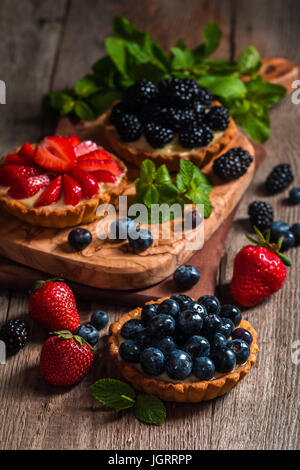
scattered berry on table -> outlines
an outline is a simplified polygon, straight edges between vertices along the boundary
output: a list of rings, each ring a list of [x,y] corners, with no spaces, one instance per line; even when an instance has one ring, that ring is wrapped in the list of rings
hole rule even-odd
[[[136,224],[133,219],[126,217],[128,218],[124,218],[118,219],[116,220],[111,223],[109,231],[110,239],[123,240],[127,239],[129,231],[136,228]]]
[[[225,374],[230,372],[235,368],[236,364],[236,356],[235,354],[232,350],[228,349],[224,349],[226,350],[221,350],[215,351],[213,355],[212,356],[212,362],[213,360],[215,366],[215,370],[220,373],[225,373]]]
[[[253,341],[253,338],[251,333],[247,330],[243,328],[237,328],[233,331],[232,335],[232,339],[239,339],[244,341],[248,344],[251,345]]]
[[[69,232],[68,239],[68,241],[70,245],[74,250],[79,251],[80,251],[87,247],[92,241],[92,235],[90,231],[86,229],[82,228],[75,228]]]
[[[188,289],[192,287],[199,281],[200,277],[200,273],[196,267],[189,265],[180,265],[175,271],[173,277],[176,284],[180,287],[185,288],[183,289]]]
[[[291,248],[295,245],[295,237],[290,227],[286,224],[283,225],[285,226],[279,226],[277,230],[275,230],[271,228],[270,237],[270,242],[278,244],[280,238],[283,238],[280,250],[280,252],[284,252]],[[285,230],[286,226],[288,226],[290,230]]]
[[[140,121],[136,115],[128,113],[126,113],[118,119],[118,120],[115,124],[117,130],[119,134],[122,141],[128,142],[132,142],[137,140],[141,137],[142,133],[142,125]]]
[[[154,347],[150,347],[143,350],[141,354],[140,359],[140,363],[142,368],[145,373],[151,376],[157,376],[164,372],[165,366],[165,357],[162,351]]]
[[[284,222],[280,221],[274,221],[271,225],[270,229],[271,231],[270,233],[271,239],[276,240],[277,240],[287,232],[291,230],[291,229],[290,225]]]
[[[294,187],[290,190],[289,195],[289,201],[292,205],[296,205],[300,204],[300,187]]]
[[[142,252],[146,250],[152,245],[154,240],[152,234],[149,230],[145,229],[137,229],[128,233],[128,238],[129,246],[134,250],[138,252]]]
[[[213,172],[222,179],[226,181],[234,180],[239,178],[245,174],[253,160],[253,157],[246,151],[240,147],[236,147],[229,150],[218,158],[214,160],[213,165]]]
[[[145,329],[141,321],[137,319],[131,319],[125,323],[122,327],[121,332],[121,336],[125,338],[126,339],[135,339],[137,335],[144,331]]]
[[[92,346],[96,345],[99,339],[99,335],[98,331],[92,324],[88,323],[87,324],[83,324],[81,325],[75,330],[74,335],[77,335],[82,337],[86,342]]]
[[[141,315],[141,319],[142,323],[145,327],[149,325],[150,320],[158,314],[158,304],[155,303],[153,304],[144,305],[142,309]]]
[[[172,141],[174,137],[173,131],[169,128],[159,124],[153,123],[147,123],[144,130],[145,137],[148,143],[154,148],[159,148],[163,147],[168,143]]]
[[[210,342],[211,348],[213,352],[218,350],[222,350],[226,348],[227,347],[227,343],[226,338],[222,333],[218,332],[216,332],[212,337]]]
[[[192,125],[179,133],[179,142],[183,147],[191,149],[194,148],[207,146],[213,139],[213,134],[211,130],[208,126],[204,125],[200,127],[197,125]]]
[[[141,350],[137,343],[134,341],[129,339],[125,341],[120,345],[119,352],[121,357],[125,362],[132,363],[138,363],[140,360]]]
[[[224,317],[222,318],[221,316],[222,324],[222,325],[220,329],[219,328],[219,333],[223,334],[226,338],[226,339],[230,337],[235,327],[233,321],[228,318]]]
[[[235,306],[233,305],[223,305],[221,308],[220,312],[220,316],[223,318],[228,318],[233,322],[235,326],[238,326],[240,324],[242,317],[241,311]]]
[[[210,128],[214,131],[224,131],[226,130],[228,126],[230,121],[230,117],[228,112],[226,108],[219,106],[213,106],[205,116],[205,121]]]
[[[198,300],[199,303],[205,306],[206,310],[208,314],[219,314],[221,306],[219,301],[217,297],[212,295],[202,295]]]
[[[195,310],[185,310],[179,315],[176,326],[178,331],[179,332],[188,337],[188,336],[201,334],[201,332],[203,325],[203,319],[202,314]],[[205,310],[204,306],[202,310]]]
[[[283,235],[283,239],[281,247],[281,252],[284,252],[288,250],[294,246],[295,244],[295,237],[292,231],[288,231]]]
[[[294,234],[295,240],[295,244],[296,246],[300,245],[300,223],[298,222],[299,223],[295,223],[291,228],[292,233]]]
[[[175,332],[175,320],[173,316],[165,314],[158,314],[150,320],[148,328],[150,333],[153,337],[161,338],[165,336],[172,336]]]
[[[170,352],[166,359],[165,367],[166,371],[170,378],[177,380],[183,380],[189,376],[192,372],[193,362],[191,356],[186,352],[178,349]]]
[[[210,343],[205,337],[197,335],[194,335],[189,337],[189,338],[185,343],[182,348],[185,351],[193,358],[200,356],[209,356],[210,354]]]
[[[173,294],[171,297],[171,299],[174,299],[179,304],[180,308],[181,311],[185,310],[188,303],[192,301],[191,297],[185,294]]]
[[[294,180],[294,176],[290,164],[280,164],[275,166],[267,178],[265,184],[267,191],[271,194],[275,194],[282,191],[288,187]]]
[[[209,380],[214,377],[215,371],[215,366],[212,360],[208,357],[203,356],[205,357],[196,357],[194,360],[192,373],[200,380]]]
[[[108,324],[109,318],[108,314],[105,312],[101,310],[95,311],[92,315],[90,323],[99,331],[103,329]]]
[[[254,201],[249,205],[248,209],[248,213],[252,226],[256,226],[259,230],[263,231],[271,227],[274,219],[274,215],[272,206],[270,203],[263,201]]]
[[[178,303],[173,299],[167,299],[165,300],[159,304],[157,310],[158,310],[158,314],[166,314],[170,315],[176,319],[177,319],[178,315],[180,311],[180,307]]]
[[[230,341],[229,341],[227,345],[228,349],[233,351],[236,357],[236,360],[237,364],[242,364],[246,362],[250,354],[250,350],[249,345],[248,343],[241,339],[234,339]]]
[[[151,81],[144,79],[135,82],[132,86],[128,87],[125,93],[124,100],[125,103],[128,103],[129,106],[138,107],[142,105],[146,105],[157,98],[159,93],[157,88]]]
[[[5,343],[7,353],[12,355],[16,353],[26,346],[25,345],[28,341],[28,331],[26,325],[22,320],[18,319],[13,319],[4,324],[0,329],[0,340]]]
[[[200,225],[203,222],[204,218],[202,213],[197,210],[193,210],[191,211],[186,213],[185,216],[185,224],[189,230],[189,228],[190,228],[194,229]]]

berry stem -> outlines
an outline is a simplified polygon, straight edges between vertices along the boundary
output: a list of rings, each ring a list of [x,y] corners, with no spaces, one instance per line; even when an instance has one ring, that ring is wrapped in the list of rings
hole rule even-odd
[[[280,253],[281,245],[282,247],[283,237],[280,238],[277,244],[275,243],[270,243],[270,239],[271,233],[270,228],[267,232],[265,238],[263,235],[260,231],[255,225],[254,227],[255,232],[258,236],[259,240],[254,239],[254,238],[249,235],[246,234],[246,238],[252,243],[257,246],[261,246],[264,247],[278,256],[281,260],[286,266],[291,266],[292,264],[291,259],[282,253]]]

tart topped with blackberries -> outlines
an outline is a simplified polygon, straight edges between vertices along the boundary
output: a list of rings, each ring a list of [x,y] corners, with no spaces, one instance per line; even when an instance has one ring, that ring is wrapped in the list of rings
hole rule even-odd
[[[202,296],[196,301],[183,294],[176,294],[171,297],[149,302],[141,308],[136,308],[111,325],[111,335],[109,339],[109,351],[125,378],[138,390],[157,395],[164,400],[182,402],[196,402],[213,399],[228,392],[246,375],[255,362],[258,349],[257,342],[257,333],[247,321],[242,319],[241,311],[234,305],[221,305],[218,299],[211,295]]]
[[[236,127],[227,110],[216,101],[208,90],[199,86],[196,80],[188,79],[168,78],[159,82],[157,86],[147,80],[140,80],[128,88],[122,101],[115,103],[106,115],[104,126],[106,138],[116,153],[129,162],[139,166],[145,158],[151,158],[160,163],[166,163],[170,170],[178,169],[180,158],[190,158],[201,167],[210,157],[219,153],[229,144],[236,132]]]

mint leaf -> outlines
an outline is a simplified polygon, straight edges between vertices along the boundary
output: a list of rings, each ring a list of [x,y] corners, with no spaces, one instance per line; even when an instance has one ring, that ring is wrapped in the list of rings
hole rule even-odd
[[[155,185],[151,184],[147,190],[144,196],[144,202],[147,207],[150,208],[152,204],[158,204],[159,198],[160,197],[159,192]]]
[[[171,183],[172,181],[168,170],[165,164],[162,164],[157,170],[155,180],[157,184],[167,183]]]
[[[121,99],[122,96],[121,93],[116,90],[112,90],[108,89],[107,90],[97,93],[89,97],[88,102],[93,108],[97,113],[99,115],[105,112],[111,105],[114,101]]]
[[[216,23],[212,22],[211,22],[206,25],[206,26],[204,30],[203,38],[204,40],[204,44],[205,56],[209,56],[213,52],[216,50],[219,45],[220,41],[222,37],[222,32],[220,28]]]
[[[208,88],[213,94],[217,95],[226,100],[230,100],[235,99],[242,98],[246,95],[247,91],[246,85],[235,75],[225,76],[218,76],[208,75],[203,77],[198,80],[200,85]]]
[[[261,61],[260,56],[257,50],[254,46],[250,45],[243,50],[240,55],[237,62],[238,69],[241,74],[242,75],[251,74],[257,71],[261,66]]]
[[[95,117],[94,113],[92,109],[86,102],[82,101],[76,101],[74,109],[76,114],[80,119],[89,121],[95,119]]]
[[[264,107],[265,108],[271,107],[279,102],[286,94],[286,90],[283,86],[264,81],[261,76],[257,76],[246,83],[247,93],[246,99]]]
[[[180,169],[179,173],[181,176],[181,182],[184,187],[187,188],[192,180],[194,173],[195,169],[195,165],[189,160],[181,159],[180,162]]]
[[[114,409],[118,411],[130,408],[135,405],[135,392],[133,388],[125,382],[116,379],[104,378],[106,379],[101,379],[94,383],[90,388],[93,397],[97,400],[102,404],[106,406]]]
[[[164,423],[166,418],[166,409],[162,401],[157,397],[153,395],[140,394],[137,396],[136,403],[134,409],[135,416],[141,421],[148,424],[156,424],[156,425]]]
[[[203,211],[204,218],[208,218],[211,214],[212,210],[212,204],[210,200],[208,195],[203,192],[201,192],[198,190],[191,189],[193,190],[191,190],[185,194],[185,197],[195,204],[202,204],[204,207],[204,213]]]
[[[66,92],[54,92],[47,95],[47,100],[45,100],[47,105],[51,107],[59,113],[59,115],[63,116],[68,114],[72,112],[74,108],[75,102],[73,97]]]
[[[102,88],[95,81],[93,77],[89,75],[84,76],[84,77],[77,81],[74,88],[75,93],[79,96],[85,98],[99,91]]]
[[[252,108],[247,114],[241,115],[236,117],[236,122],[242,126],[250,137],[255,140],[262,143],[266,141],[269,137],[270,133],[270,119],[267,110],[262,110],[262,112],[255,112]]]
[[[157,188],[159,195],[159,199],[160,203],[168,203],[172,204],[177,197],[179,193],[178,188],[177,190],[176,186],[171,183],[162,183],[157,186]]]
[[[122,75],[127,75],[126,51],[126,43],[123,39],[112,37],[110,37],[106,39],[105,43],[107,51],[111,59],[115,65]]]
[[[152,160],[147,159],[142,162],[140,172],[140,176],[143,181],[150,183],[155,179],[156,173],[156,169],[155,165]]]
[[[171,49],[173,57],[172,59],[171,66],[173,69],[190,69],[194,67],[195,63],[195,57],[193,51],[188,49],[183,49],[176,47],[171,48]]]

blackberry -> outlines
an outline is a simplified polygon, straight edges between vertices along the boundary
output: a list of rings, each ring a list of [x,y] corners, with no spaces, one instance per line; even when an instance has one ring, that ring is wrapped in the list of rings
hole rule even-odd
[[[113,106],[110,116],[110,122],[115,125],[116,125],[117,121],[118,123],[122,117],[129,112],[128,107],[124,102],[118,102],[117,104]]]
[[[271,194],[275,194],[282,191],[288,187],[294,180],[294,176],[290,164],[280,164],[275,166],[267,178],[265,184],[267,191]]]
[[[211,130],[208,126],[204,125],[200,127],[195,125],[186,129],[179,134],[179,141],[182,146],[186,148],[205,147],[211,142],[213,138],[213,134]]]
[[[208,108],[199,101],[195,101],[192,106],[194,110],[195,114],[195,117],[198,122],[203,121],[205,117],[205,110]]]
[[[155,100],[158,96],[158,90],[154,84],[148,80],[144,79],[138,81],[133,85],[128,88],[125,93],[124,100],[127,104],[128,102],[130,106],[139,106],[147,104]]]
[[[236,147],[238,148],[233,148],[228,151],[215,160],[213,164],[213,169],[214,173],[224,180],[230,181],[236,179],[240,177],[246,173],[248,168],[253,160],[253,157],[246,151],[240,147]]]
[[[28,334],[26,326],[24,322],[18,319],[13,319],[8,322],[1,327],[0,332],[0,340],[4,341],[6,347],[7,353],[11,354],[15,354],[25,346],[28,340]]]
[[[190,125],[195,121],[195,111],[191,108],[184,108],[180,109],[172,107],[168,109],[166,118],[168,126],[169,127],[174,131],[177,132],[183,130]]]
[[[167,116],[168,110],[166,107],[161,105],[157,103],[151,103],[149,104],[144,106],[139,110],[138,115],[140,120],[143,124],[152,123],[158,124],[162,125],[166,123]]]
[[[255,201],[250,204],[248,208],[248,212],[252,226],[256,226],[261,232],[271,227],[272,223],[273,223],[274,217],[273,209],[270,203],[262,201]]]
[[[225,131],[227,128],[229,124],[230,120],[229,114],[226,108],[219,106],[213,106],[206,115],[205,117],[205,121],[206,123],[212,130],[217,131]]]
[[[128,142],[132,142],[138,140],[142,133],[142,125],[138,117],[133,114],[126,113],[116,123],[115,125],[122,141]]]
[[[202,88],[199,88],[199,92],[197,98],[197,102],[198,102],[203,105],[203,106],[208,107],[211,105],[213,99],[212,95],[208,89],[203,87],[204,88],[200,87]]]
[[[160,99],[162,102],[181,107],[187,105],[197,98],[200,89],[197,80],[173,78],[168,78],[158,83],[158,87],[160,94]]]
[[[162,147],[171,141],[174,137],[174,135],[172,130],[166,127],[154,123],[150,123],[145,126],[144,134],[147,141],[153,148],[160,148]]]

